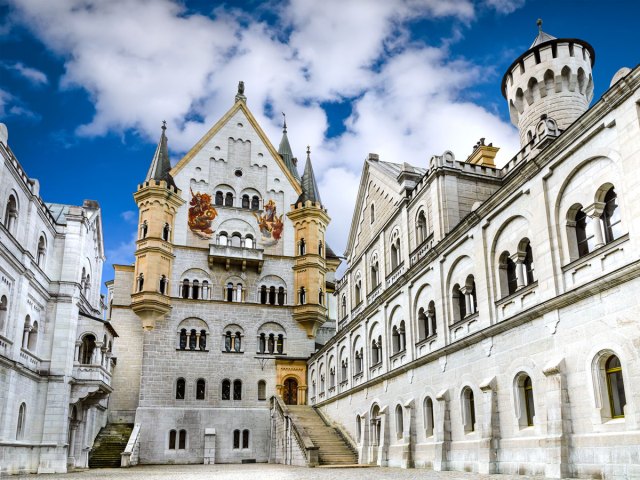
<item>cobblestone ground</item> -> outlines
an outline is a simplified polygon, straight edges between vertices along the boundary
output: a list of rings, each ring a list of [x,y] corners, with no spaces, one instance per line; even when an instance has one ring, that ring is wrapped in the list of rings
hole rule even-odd
[[[431,470],[369,467],[347,468],[308,468],[266,464],[245,464],[243,465],[167,465],[139,466],[127,469],[94,469],[64,474],[57,474],[42,476],[44,480],[119,480],[123,479],[144,480],[199,480],[203,479],[228,480],[307,480],[375,479],[402,480],[422,479],[435,480],[463,479],[500,480],[538,480],[543,477],[500,475],[486,475],[458,472],[435,472]],[[6,477],[8,480],[27,479],[34,480],[34,475]]]

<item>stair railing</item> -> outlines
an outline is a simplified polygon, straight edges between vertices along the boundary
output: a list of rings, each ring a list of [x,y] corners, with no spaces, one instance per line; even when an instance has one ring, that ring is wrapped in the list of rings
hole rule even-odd
[[[294,452],[294,440],[300,452],[304,457],[306,466],[311,467],[316,467],[319,463],[319,448],[315,446],[302,425],[297,425],[293,420],[291,413],[280,397],[274,395],[271,399],[271,408],[272,418],[277,421],[273,427],[270,450],[274,448],[270,453],[270,462],[272,454],[274,456],[273,463],[296,464],[296,456]],[[278,442],[278,438],[273,438],[274,434],[277,437],[277,429],[276,425],[278,420],[282,422],[284,427],[284,442]],[[278,445],[284,446],[284,457],[278,462],[277,455]]]
[[[135,424],[128,441],[127,445],[125,449],[121,454],[121,467],[128,467],[133,466],[138,464],[139,460],[139,437],[141,425],[140,423]]]

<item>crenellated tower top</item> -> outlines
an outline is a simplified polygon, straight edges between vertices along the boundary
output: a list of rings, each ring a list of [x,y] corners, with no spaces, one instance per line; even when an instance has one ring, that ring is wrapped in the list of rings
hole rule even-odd
[[[538,20],[538,33],[530,48],[518,57],[507,70],[502,81],[502,93],[508,102],[511,122],[518,127],[522,146],[528,143],[535,143],[538,136],[538,128],[548,128],[548,121],[554,122],[560,131],[565,130],[581,115],[587,110],[593,96],[593,87],[592,68],[595,62],[595,53],[593,47],[583,40],[572,38],[557,38],[542,31],[542,21]]]

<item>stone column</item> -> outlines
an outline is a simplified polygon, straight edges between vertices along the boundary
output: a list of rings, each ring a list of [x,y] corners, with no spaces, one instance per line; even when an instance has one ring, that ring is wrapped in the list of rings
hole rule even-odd
[[[483,380],[479,387],[482,392],[482,402],[481,437],[478,455],[478,472],[482,474],[490,474],[497,473],[497,457],[499,437],[499,418],[497,396],[497,383],[495,377]]]
[[[415,421],[414,416],[415,414],[414,401],[410,400],[403,405],[404,414],[403,415],[403,440],[402,451],[401,468],[414,468],[414,463],[412,453],[414,442],[412,425]]]
[[[360,414],[361,421],[360,422],[360,441],[357,445],[358,453],[358,463],[365,465],[369,463],[368,449],[370,436],[369,433],[370,428],[368,428],[369,422],[368,412],[363,412],[365,413]]]
[[[546,397],[545,402],[547,410],[547,437],[540,444],[545,447],[547,454],[545,469],[545,477],[550,478],[564,478],[569,476],[568,462],[569,452],[567,428],[570,428],[569,409],[564,399],[568,397],[563,371],[564,367],[564,358],[551,360],[543,370],[546,380]]]
[[[196,332],[196,345],[195,350],[200,350],[200,335],[202,335],[198,332]]]
[[[380,423],[380,437],[378,440],[378,447],[377,464],[384,467],[388,465],[388,446],[389,442],[388,421],[388,407],[386,406],[380,410],[380,415],[379,419]]]
[[[23,349],[27,349],[28,347],[29,336],[31,331],[31,327],[25,325],[24,330],[22,342],[22,347]]]
[[[594,249],[601,248],[604,244],[603,226],[601,217],[605,207],[605,203],[601,202],[595,202],[592,204],[583,208],[584,213],[591,219],[586,228],[587,238],[593,236],[594,240]]]
[[[446,389],[436,394],[436,399],[438,403],[438,410],[437,415],[434,415],[434,425],[435,455],[433,465],[434,471],[444,471],[448,469],[448,457],[451,441],[451,425],[449,405],[449,393]]]
[[[434,316],[432,311],[427,311],[426,315],[427,319],[427,324],[425,327],[425,333],[426,337],[428,337],[434,334],[435,332],[433,328]]]
[[[524,261],[526,254],[523,252],[517,252],[510,256],[510,259],[514,262],[516,267],[515,271],[516,275],[517,283],[516,289],[522,288],[526,286],[526,273],[525,268]]]
[[[79,341],[75,343],[74,358],[74,363],[79,362],[80,360],[80,351],[81,341],[80,343]]]

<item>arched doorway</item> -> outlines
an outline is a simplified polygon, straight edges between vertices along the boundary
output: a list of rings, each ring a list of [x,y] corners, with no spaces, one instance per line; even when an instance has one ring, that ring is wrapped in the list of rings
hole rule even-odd
[[[294,378],[290,378],[285,380],[284,384],[283,393],[283,400],[286,405],[298,405],[298,381]]]

